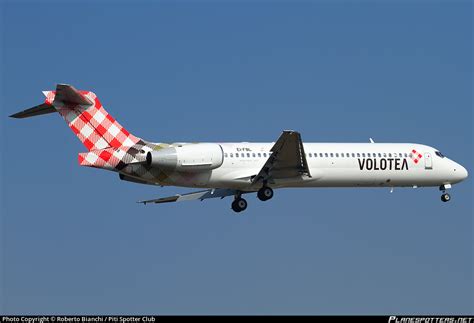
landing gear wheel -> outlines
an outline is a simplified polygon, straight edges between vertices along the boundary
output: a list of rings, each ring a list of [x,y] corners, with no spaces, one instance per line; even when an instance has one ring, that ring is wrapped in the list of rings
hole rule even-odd
[[[247,202],[245,199],[241,198],[238,198],[233,201],[231,206],[232,206],[233,211],[237,212],[241,212],[245,210],[247,207]]]
[[[447,202],[451,200],[451,198],[449,194],[447,193],[445,193],[441,195],[441,199],[443,202]]]
[[[264,186],[258,191],[257,196],[261,201],[266,201],[272,198],[273,196],[273,191],[270,187],[266,187]]]

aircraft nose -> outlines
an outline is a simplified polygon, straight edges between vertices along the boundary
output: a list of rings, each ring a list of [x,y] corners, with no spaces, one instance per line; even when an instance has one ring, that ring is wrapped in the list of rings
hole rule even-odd
[[[455,168],[454,169],[456,178],[460,181],[461,181],[467,178],[468,176],[468,172],[466,168],[461,165],[457,164]]]
[[[466,179],[468,176],[468,172],[466,168],[462,166],[461,165],[461,169],[460,169],[462,176],[462,180]]]

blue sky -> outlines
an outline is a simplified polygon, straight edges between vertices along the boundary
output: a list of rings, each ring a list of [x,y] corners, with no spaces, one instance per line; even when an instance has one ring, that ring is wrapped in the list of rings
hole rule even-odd
[[[277,191],[273,199],[265,204],[250,196],[247,212],[237,215],[230,210],[231,199],[144,207],[134,201],[190,191],[186,189],[149,187],[120,181],[115,173],[77,166],[77,153],[85,150],[59,116],[51,115],[23,120],[8,119],[9,114],[43,102],[41,90],[53,89],[57,82],[96,92],[107,110],[134,134],[152,141],[275,141],[282,129],[298,129],[305,141],[368,142],[369,136],[380,142],[414,142],[432,145],[473,172],[472,25],[472,3],[468,1],[302,2],[243,1],[207,2],[51,2],[1,1],[1,23],[1,119],[1,313],[18,313],[290,314],[473,313],[472,179],[453,187],[451,203],[441,203],[437,189],[396,189],[391,195],[388,189],[290,189]]]

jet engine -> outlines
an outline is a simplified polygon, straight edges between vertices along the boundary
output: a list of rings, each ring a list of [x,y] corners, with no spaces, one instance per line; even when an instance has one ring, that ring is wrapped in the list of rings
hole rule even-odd
[[[171,147],[165,148],[155,151],[148,152],[146,156],[146,161],[149,166],[155,167],[166,170],[174,170],[184,172],[193,172],[211,170],[220,167],[223,162],[223,152],[220,145],[212,143],[200,143],[196,144],[189,144],[179,145],[175,147]]]

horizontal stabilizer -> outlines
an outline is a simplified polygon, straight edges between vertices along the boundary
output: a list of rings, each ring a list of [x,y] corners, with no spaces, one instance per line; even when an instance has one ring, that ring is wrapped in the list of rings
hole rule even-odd
[[[93,105],[93,101],[92,103],[88,98],[83,95],[76,89],[73,86],[65,84],[58,84],[56,88],[56,91],[54,101],[57,101],[71,104],[88,105]]]
[[[45,103],[42,104],[34,107],[14,114],[9,117],[16,118],[26,118],[40,115],[52,113],[58,111],[51,105],[49,105]]]
[[[178,194],[174,196],[167,197],[149,200],[138,201],[137,203],[141,203],[145,204],[150,203],[160,203],[177,202],[193,200],[201,200],[212,198],[223,198],[227,196],[231,196],[236,194],[237,192],[236,190],[228,189],[212,189],[210,190],[200,191],[191,193],[183,194]]]

